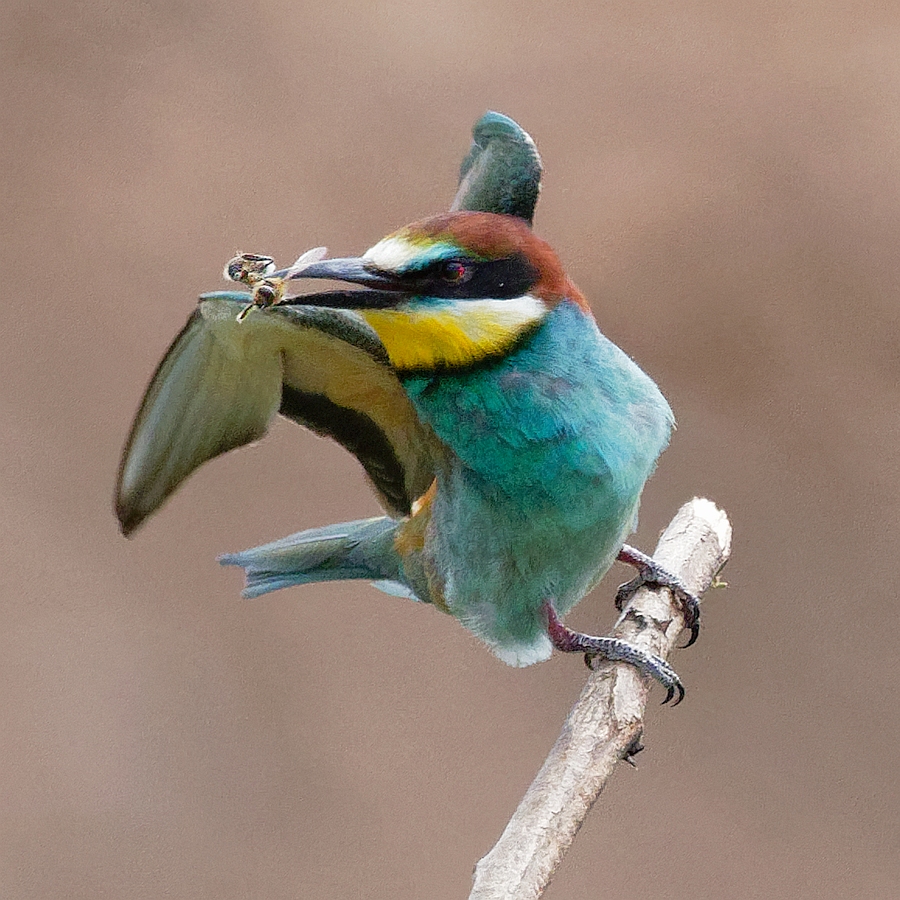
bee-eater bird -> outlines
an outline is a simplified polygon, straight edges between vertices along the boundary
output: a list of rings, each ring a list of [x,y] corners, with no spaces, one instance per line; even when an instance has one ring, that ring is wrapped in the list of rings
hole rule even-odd
[[[379,241],[359,258],[320,259],[277,273],[269,258],[248,254],[229,264],[231,276],[255,286],[253,293],[230,291],[204,295],[151,381],[125,449],[116,494],[117,513],[125,534],[138,527],[200,463],[261,436],[277,412],[336,440],[358,457],[388,515],[313,529],[221,559],[246,570],[245,597],[318,581],[366,578],[388,593],[428,602],[455,617],[509,665],[524,666],[549,658],[553,648],[631,662],[667,687],[667,701],[684,687],[669,664],[620,640],[578,634],[560,620],[620,558],[640,572],[616,597],[620,606],[641,583],[667,584],[683,605],[692,643],[699,629],[698,601],[652,560],[623,543],[635,527],[641,492],[670,436],[674,416],[657,386],[624,352],[602,335],[583,295],[567,276],[557,254],[529,227],[542,171],[534,144],[513,121],[492,113],[477,123],[453,210],[409,225]],[[283,298],[286,278],[326,278],[358,287]]]

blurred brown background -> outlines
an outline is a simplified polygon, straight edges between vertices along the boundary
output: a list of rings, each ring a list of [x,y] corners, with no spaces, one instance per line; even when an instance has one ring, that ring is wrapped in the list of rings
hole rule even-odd
[[[459,898],[468,895],[472,865],[492,844],[553,741],[586,675],[579,660],[561,657],[523,672],[504,667],[449,617],[358,585],[314,587],[241,603],[239,574],[217,567],[215,554],[378,510],[354,459],[284,422],[262,444],[207,465],[132,542],[119,536],[110,499],[120,447],[148,377],[201,291],[220,288],[220,267],[236,250],[270,252],[283,262],[321,242],[336,255],[359,252],[399,224],[448,206],[473,121],[490,107],[515,116],[537,139],[547,170],[535,228],[554,244],[593,303],[602,328],[655,376],[677,412],[680,427],[645,495],[638,545],[648,548],[682,501],[701,493],[729,510],[737,537],[726,590],[708,596],[701,642],[673,659],[689,690],[679,709],[651,709],[639,772],[621,768],[547,895],[674,898],[895,898],[900,896],[897,530],[900,418],[900,11],[895,3],[679,0],[544,3],[406,2],[303,4],[291,2],[6,3],[0,28],[3,304],[0,454],[3,574],[0,637],[0,894],[5,898]],[[609,624],[619,569],[571,620],[585,629]]]

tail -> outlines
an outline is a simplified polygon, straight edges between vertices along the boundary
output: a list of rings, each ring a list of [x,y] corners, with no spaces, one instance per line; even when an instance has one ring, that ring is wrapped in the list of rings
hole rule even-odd
[[[394,546],[394,536],[400,521],[385,517],[380,517],[307,530],[255,548],[219,557],[220,564],[242,566],[246,571],[246,584],[242,594],[247,599],[290,586],[336,580],[366,579],[374,581],[377,587],[389,593],[417,599],[404,578],[401,560]]]

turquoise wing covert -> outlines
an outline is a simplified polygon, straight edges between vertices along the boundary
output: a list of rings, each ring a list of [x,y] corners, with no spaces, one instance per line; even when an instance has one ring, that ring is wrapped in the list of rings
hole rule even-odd
[[[433,453],[438,441],[418,417],[388,361],[383,346],[368,325],[353,312],[285,304],[251,312],[242,322],[236,317],[250,300],[247,293],[230,291],[203,295],[186,325],[169,348],[151,380],[134,421],[121,461],[115,495],[116,511],[124,534],[131,534],[201,464],[229,450],[261,438],[278,412],[320,434],[337,440],[360,460],[387,511],[402,516],[433,481]]]

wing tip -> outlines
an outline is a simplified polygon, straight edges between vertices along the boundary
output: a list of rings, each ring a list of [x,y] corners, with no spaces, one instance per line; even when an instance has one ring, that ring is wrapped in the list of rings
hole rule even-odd
[[[141,525],[146,517],[142,512],[136,509],[134,505],[124,500],[117,494],[114,501],[114,510],[119,526],[120,531],[125,538],[130,538]]]

